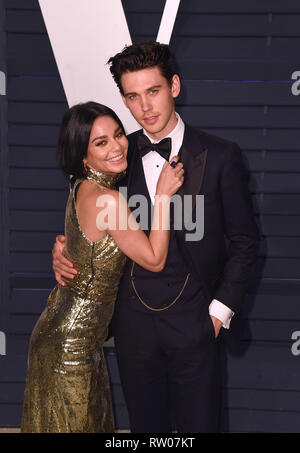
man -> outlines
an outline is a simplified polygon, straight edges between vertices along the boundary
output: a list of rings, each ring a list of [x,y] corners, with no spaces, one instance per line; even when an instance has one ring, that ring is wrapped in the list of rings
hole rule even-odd
[[[252,211],[250,197],[247,186],[247,175],[243,167],[240,150],[236,144],[196,130],[185,124],[175,111],[174,100],[180,92],[180,77],[174,73],[169,47],[152,42],[132,45],[110,59],[110,69],[125,104],[143,129],[129,136],[129,164],[127,174],[128,197],[137,194],[143,194],[149,202],[149,216],[154,198],[156,185],[163,163],[178,154],[185,168],[185,182],[178,192],[185,210],[186,195],[192,196],[189,215],[190,220],[197,218],[197,195],[204,194],[204,236],[192,241],[184,228],[177,230],[178,211],[174,208],[171,220],[170,243],[167,262],[164,271],[152,274],[128,260],[124,275],[120,285],[112,324],[121,380],[128,408],[132,432],[170,432],[172,428],[172,415],[178,432],[218,432],[221,395],[220,329],[229,327],[231,316],[240,309],[246,290],[246,284],[258,253],[259,237]],[[53,254],[53,265],[57,278],[73,275],[70,265],[61,255],[63,244],[57,241]]]

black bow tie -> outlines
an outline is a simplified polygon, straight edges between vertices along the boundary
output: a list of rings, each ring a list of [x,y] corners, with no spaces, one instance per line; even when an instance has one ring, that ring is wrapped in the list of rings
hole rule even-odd
[[[171,138],[166,138],[162,140],[158,143],[153,144],[148,138],[146,135],[143,134],[138,136],[138,140],[137,144],[141,157],[145,156],[145,155],[151,151],[155,151],[160,154],[163,158],[169,161],[169,157],[171,152]]]

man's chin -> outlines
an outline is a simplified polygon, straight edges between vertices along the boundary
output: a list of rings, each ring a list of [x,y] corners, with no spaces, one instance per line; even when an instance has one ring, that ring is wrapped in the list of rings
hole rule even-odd
[[[155,136],[160,134],[164,129],[164,127],[156,122],[156,123],[152,125],[146,124],[148,123],[143,122],[143,127],[149,135],[151,135]]]

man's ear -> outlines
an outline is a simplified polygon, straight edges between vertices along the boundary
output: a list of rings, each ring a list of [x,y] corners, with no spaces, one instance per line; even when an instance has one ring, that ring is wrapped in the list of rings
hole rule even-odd
[[[171,90],[173,98],[179,97],[178,96],[181,90],[181,86],[180,77],[176,74],[174,74],[172,80]]]

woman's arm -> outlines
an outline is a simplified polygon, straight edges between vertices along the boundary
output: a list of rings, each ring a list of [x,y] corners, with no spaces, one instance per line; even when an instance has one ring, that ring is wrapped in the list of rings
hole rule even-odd
[[[106,231],[111,235],[121,250],[131,259],[144,268],[153,272],[158,272],[162,270],[166,261],[169,242],[169,232],[170,200],[170,196],[164,196],[161,201],[158,195],[155,198],[154,211],[149,239],[137,222],[131,211],[127,205],[126,201],[121,194],[116,194],[112,201],[110,207],[114,212],[118,212],[117,217],[117,228],[108,227]],[[118,228],[122,221],[123,228]]]
[[[95,241],[100,240],[105,234],[109,233],[121,250],[130,258],[138,264],[146,269],[154,272],[158,272],[162,270],[165,264],[168,250],[169,240],[170,198],[179,188],[183,182],[183,169],[182,164],[179,164],[173,169],[167,161],[162,170],[157,186],[151,231],[149,237],[142,231],[127,204],[122,194],[116,191],[103,191],[96,185],[91,189],[94,193],[86,197],[78,191],[78,198],[77,213],[82,230],[89,239]]]

